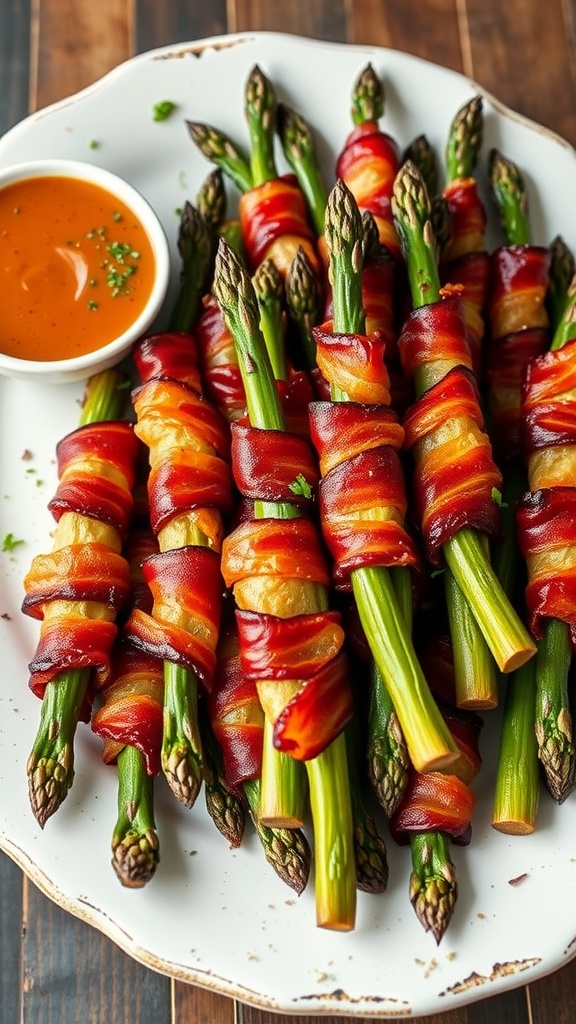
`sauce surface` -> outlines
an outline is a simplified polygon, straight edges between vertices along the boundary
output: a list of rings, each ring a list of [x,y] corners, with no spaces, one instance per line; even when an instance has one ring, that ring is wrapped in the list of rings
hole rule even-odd
[[[99,186],[66,176],[45,176],[12,183],[0,189],[0,350],[8,355],[23,359],[43,361],[76,357],[99,349],[123,333],[140,315],[152,291],[155,272],[155,259],[151,243],[144,228],[132,210],[114,195]]]

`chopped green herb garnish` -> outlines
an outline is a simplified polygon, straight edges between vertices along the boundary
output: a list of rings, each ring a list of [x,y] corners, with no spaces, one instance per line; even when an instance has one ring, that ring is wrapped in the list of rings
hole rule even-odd
[[[114,212],[112,215],[112,220],[116,222],[118,222],[122,220],[122,214],[119,212]]]
[[[91,139],[89,143],[89,148],[93,150],[99,148],[100,143],[99,142],[99,141],[95,139]]]
[[[98,309],[98,304],[95,300],[92,300],[88,301],[87,306],[89,310],[93,311]]]
[[[156,103],[153,107],[153,120],[158,122],[166,120],[174,111],[176,109],[176,105],[173,101],[165,100]]]
[[[504,503],[501,491],[497,488],[493,486],[491,494],[492,498],[497,505],[502,508],[508,507],[505,501]]]
[[[306,478],[301,473],[296,476],[295,481],[290,484],[289,487],[293,494],[307,498],[312,497],[312,490]]]
[[[13,533],[9,532],[5,536],[3,540],[2,547],[2,552],[11,552],[17,547],[24,544],[24,540],[18,539],[14,537]]]

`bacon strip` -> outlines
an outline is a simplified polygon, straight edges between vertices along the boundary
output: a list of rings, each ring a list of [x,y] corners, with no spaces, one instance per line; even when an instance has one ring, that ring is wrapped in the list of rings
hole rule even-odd
[[[315,597],[312,611],[301,611],[309,585],[328,587],[330,576],[314,522],[300,514],[297,518],[245,518],[224,540],[222,551],[222,572],[226,585],[234,590],[242,674],[256,683],[264,711],[272,722],[275,746],[301,761],[316,757],[342,730],[352,714],[352,700],[348,684],[347,663],[341,651],[344,635],[336,612],[318,612]],[[305,452],[305,439],[236,423],[231,426],[233,476],[243,496],[251,501],[272,493],[275,500],[291,499],[290,482],[311,472],[318,478],[310,450]],[[272,451],[276,481],[270,479],[266,459]]]
[[[354,127],[348,136],[336,163],[336,177],[344,181],[354,196],[360,211],[370,211],[376,222],[381,242],[396,260],[400,260],[401,250],[391,210],[391,200],[394,180],[400,165],[399,147],[392,137],[380,129],[377,122],[367,121]]]
[[[302,247],[313,267],[319,269],[319,262],[315,246],[315,235],[309,219],[307,204],[294,174],[289,173],[270,180],[242,194],[239,201],[239,219],[248,261],[254,272],[265,259],[272,259],[280,273],[285,277],[298,248]]]
[[[446,833],[459,845],[467,845],[471,838],[471,823],[476,801],[474,794],[467,784],[454,775],[435,772],[423,773],[412,770],[400,804],[393,816],[390,823],[391,832],[396,842],[402,845],[409,843],[410,832],[440,831]]]
[[[57,447],[59,483],[49,507],[57,523],[52,553],[36,555],[24,582],[23,612],[41,621],[40,636],[34,656],[29,665],[31,690],[42,699],[47,683],[68,670],[91,670],[91,676],[80,718],[88,720],[95,689],[103,687],[109,675],[111,649],[117,634],[116,618],[129,593],[129,567],[120,552],[132,516],[134,487],[140,446],[130,424],[120,421],[84,425],[61,439]]]
[[[493,496],[494,489],[501,489],[502,478],[493,458],[491,445],[485,427],[476,380],[470,368],[470,353],[466,341],[461,306],[444,299],[413,311],[400,337],[400,355],[407,371],[416,372],[424,363],[442,359],[450,369],[412,405],[405,416],[406,446],[413,451],[415,466],[413,485],[415,503],[428,559],[433,564],[441,564],[441,547],[461,528],[467,526],[493,536],[500,532],[501,512]]]

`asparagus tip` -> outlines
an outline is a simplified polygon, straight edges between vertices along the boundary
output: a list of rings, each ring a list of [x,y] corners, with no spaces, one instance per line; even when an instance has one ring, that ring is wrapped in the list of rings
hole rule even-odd
[[[192,807],[200,791],[202,783],[201,767],[196,756],[186,743],[176,743],[167,751],[162,751],[162,769],[169,786],[177,800],[188,808]]]
[[[154,875],[159,859],[159,840],[155,830],[149,829],[142,833],[130,832],[118,840],[113,840],[112,847],[112,865],[117,876],[122,885],[128,888],[141,888],[147,884]]]
[[[70,752],[65,748],[57,759],[52,757],[36,759],[33,755],[29,759],[27,768],[29,797],[32,810],[42,830],[47,821],[58,809],[65,799],[73,781],[74,773]]]

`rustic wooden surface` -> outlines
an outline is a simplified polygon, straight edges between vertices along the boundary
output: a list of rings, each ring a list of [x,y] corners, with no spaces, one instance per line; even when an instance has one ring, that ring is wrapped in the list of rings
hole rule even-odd
[[[413,53],[470,75],[508,105],[552,129],[576,146],[576,0],[440,0],[290,0],[195,0],[41,0],[0,0],[0,131],[4,131],[31,111],[80,89],[132,54],[165,44],[247,29],[281,30],[317,38],[382,45]],[[0,855],[0,1021],[5,1024],[126,1024],[281,1024],[291,1018],[239,1005],[221,996],[169,980],[132,961],[98,932],[57,908],[30,883],[7,857]],[[459,1009],[419,1019],[428,1024],[573,1024],[576,961],[539,983]],[[302,1024],[333,1024],[342,1017],[298,1017]]]

